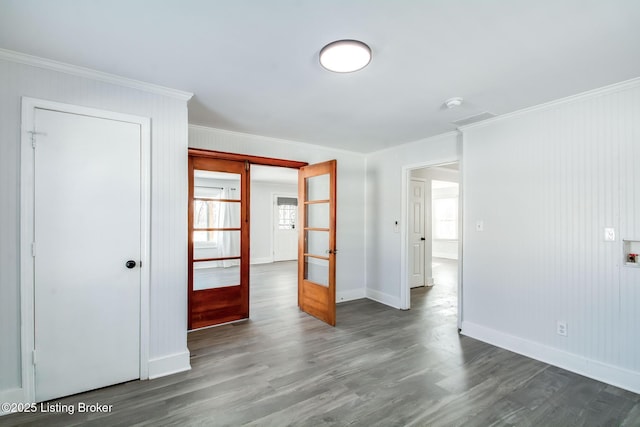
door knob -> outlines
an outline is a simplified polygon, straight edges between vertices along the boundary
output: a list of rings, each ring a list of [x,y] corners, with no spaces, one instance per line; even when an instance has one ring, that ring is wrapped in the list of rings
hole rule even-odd
[[[427,239],[425,237],[421,237],[421,241],[425,241]]]
[[[126,265],[127,268],[130,269],[134,268],[136,266],[136,262],[133,260],[128,260],[125,265]]]

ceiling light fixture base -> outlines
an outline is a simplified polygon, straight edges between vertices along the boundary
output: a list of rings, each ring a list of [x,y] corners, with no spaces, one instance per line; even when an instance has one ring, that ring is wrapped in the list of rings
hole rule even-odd
[[[319,55],[320,64],[326,69],[333,72],[342,73],[348,73],[360,70],[367,66],[371,62],[372,55],[370,47],[361,41],[346,39],[332,42],[322,48]]]

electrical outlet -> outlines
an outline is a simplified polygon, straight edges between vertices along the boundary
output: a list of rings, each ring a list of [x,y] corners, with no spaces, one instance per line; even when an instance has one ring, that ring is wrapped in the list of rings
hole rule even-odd
[[[605,227],[604,230],[604,240],[607,241],[615,241],[615,229],[612,227]]]
[[[568,334],[567,323],[563,321],[557,321],[557,334],[561,336],[567,336]]]

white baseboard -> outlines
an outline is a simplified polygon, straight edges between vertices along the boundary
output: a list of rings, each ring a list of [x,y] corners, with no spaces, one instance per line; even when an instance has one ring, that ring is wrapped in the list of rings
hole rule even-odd
[[[511,335],[467,321],[463,321],[461,333],[470,337],[561,368],[636,393],[640,393],[640,373],[587,358],[535,342]]]
[[[400,298],[395,296],[390,295],[377,290],[370,289],[366,289],[366,298],[370,299],[388,306],[395,308],[400,309],[401,305],[400,302]]]
[[[30,403],[25,396],[25,392],[23,388],[14,388],[16,389],[11,389],[0,391],[0,403]],[[7,415],[13,412],[5,412],[0,409],[0,416]]]
[[[350,301],[365,298],[365,293],[364,289],[352,289],[354,290],[349,290],[336,293],[336,302],[338,303]]]
[[[250,264],[252,265],[257,264],[262,264],[273,263],[274,261],[273,257],[264,257],[260,258],[253,258],[250,260]]]
[[[149,360],[148,366],[149,370],[149,379],[157,378],[180,372],[186,371],[191,369],[190,362],[190,352],[186,350],[183,352]],[[27,403],[28,401],[23,388],[18,388],[0,391],[0,403]],[[0,416],[8,414],[8,412],[4,412],[0,410]]]
[[[149,360],[149,379],[153,379],[189,370],[191,369],[190,362],[190,353],[188,349],[183,352]]]

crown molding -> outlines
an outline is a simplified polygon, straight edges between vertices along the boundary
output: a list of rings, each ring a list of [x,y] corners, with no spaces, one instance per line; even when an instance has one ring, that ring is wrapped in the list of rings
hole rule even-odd
[[[91,69],[35,56],[0,48],[0,59],[64,73],[76,76],[113,84],[173,98],[185,101],[189,100],[193,97],[193,93],[174,89],[111,74]]]
[[[540,111],[590,98],[609,94],[636,87],[640,86],[640,77],[616,83],[562,98],[500,115],[479,122],[461,126],[458,129],[463,132],[469,129],[480,128],[503,120],[512,118],[534,112]]]
[[[385,152],[391,152],[400,149],[405,148],[411,145],[416,144],[429,143],[443,139],[447,139],[459,136],[458,135],[458,131],[454,130],[443,133],[430,136],[411,141],[405,142],[378,150],[366,153],[367,156],[374,155],[382,154]]]
[[[326,151],[343,153],[345,154],[359,156],[366,156],[366,153],[327,146],[308,142],[284,139],[255,134],[246,133],[201,125],[189,123],[189,129],[228,135],[231,136],[243,138],[256,138],[260,140],[300,147],[302,145],[311,148]],[[197,147],[189,147],[192,148],[199,148]]]

